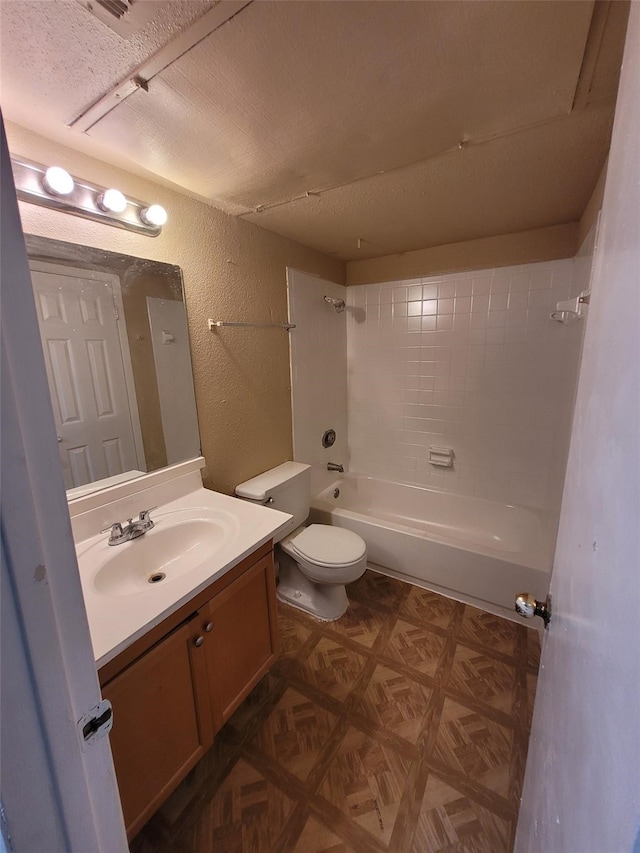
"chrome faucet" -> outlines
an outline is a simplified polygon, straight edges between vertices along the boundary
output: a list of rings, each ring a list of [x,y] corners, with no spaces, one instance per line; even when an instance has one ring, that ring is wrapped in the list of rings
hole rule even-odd
[[[327,470],[331,472],[335,472],[344,473],[344,469],[343,465],[331,462],[327,463]]]
[[[141,536],[154,527],[154,523],[150,517],[150,513],[158,507],[153,507],[139,512],[139,518],[135,521],[131,518],[127,519],[128,523],[124,526],[119,522],[115,522],[108,527],[101,530],[102,533],[110,531],[108,545],[113,546],[121,544]]]

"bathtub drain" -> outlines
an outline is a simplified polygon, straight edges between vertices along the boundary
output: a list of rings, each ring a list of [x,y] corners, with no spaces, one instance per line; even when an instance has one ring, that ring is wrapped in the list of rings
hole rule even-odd
[[[340,492],[339,488],[335,488],[333,492],[333,496],[336,500],[339,497],[340,493]]]
[[[148,579],[148,583],[153,584],[158,583],[165,579],[166,574],[162,572],[158,572],[151,575]]]

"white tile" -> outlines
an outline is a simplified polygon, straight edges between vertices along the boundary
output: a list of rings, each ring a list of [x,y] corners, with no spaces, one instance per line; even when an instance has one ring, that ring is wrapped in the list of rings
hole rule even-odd
[[[492,290],[490,298],[489,307],[489,311],[506,311],[508,303],[509,297],[508,291],[497,293]]]
[[[490,297],[488,293],[486,294],[480,294],[476,295],[475,292],[472,301],[472,313],[486,313],[489,309]]]
[[[472,286],[473,288],[472,280],[469,279],[465,280],[457,280],[454,282],[455,290],[455,297],[470,297],[472,294]]]
[[[491,274],[486,274],[473,279],[473,296],[489,294],[491,287]]]
[[[455,285],[453,280],[447,280],[448,276],[438,287],[438,297],[446,299],[454,297],[455,293]]]
[[[348,322],[350,447],[352,464],[367,473],[500,500],[557,506],[562,485],[561,471],[564,464],[579,351],[581,329],[560,327],[548,319],[548,300],[570,291],[579,267],[569,260],[422,279],[421,294],[416,280],[381,286],[363,286],[367,315],[363,323]],[[450,443],[457,451],[454,471],[434,471],[423,456],[427,443]],[[321,337],[310,335],[310,347],[299,351],[317,355],[317,346],[324,346],[332,328],[323,328]],[[313,309],[306,320],[313,326]],[[439,297],[440,304],[424,305]],[[339,361],[331,360],[334,372]],[[350,305],[357,299],[349,294]]]
[[[438,314],[452,314],[454,310],[454,298],[439,298],[437,304],[437,310]]]

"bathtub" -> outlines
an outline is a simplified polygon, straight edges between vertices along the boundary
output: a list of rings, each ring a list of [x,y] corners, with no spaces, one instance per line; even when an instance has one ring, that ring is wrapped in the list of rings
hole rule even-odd
[[[524,591],[533,593],[536,598],[544,599],[548,592],[555,542],[557,519],[541,510],[449,493],[352,474],[344,474],[312,500],[310,521],[344,527],[360,534],[368,546],[368,561],[372,568],[497,613],[514,617],[514,599],[517,594]]]

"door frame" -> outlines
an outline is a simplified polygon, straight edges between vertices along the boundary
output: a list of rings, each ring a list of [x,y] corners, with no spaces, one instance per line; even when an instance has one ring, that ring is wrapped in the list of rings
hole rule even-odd
[[[119,276],[114,273],[105,273],[100,271],[29,259],[29,268],[34,271],[53,274],[61,274],[74,278],[82,278],[105,283],[111,287],[116,311],[116,324],[118,331],[131,422],[137,469],[146,473],[147,469],[135,385],[130,349],[126,327],[126,315],[123,302],[121,282]]]

